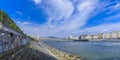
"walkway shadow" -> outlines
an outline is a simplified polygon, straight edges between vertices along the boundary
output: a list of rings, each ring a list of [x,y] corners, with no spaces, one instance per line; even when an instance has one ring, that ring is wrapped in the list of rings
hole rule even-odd
[[[21,49],[15,53],[11,55],[12,54],[8,55],[4,56],[6,57],[0,58],[0,60],[59,60],[54,57],[50,55],[43,52],[37,50],[33,48],[28,47],[24,47],[26,48]]]

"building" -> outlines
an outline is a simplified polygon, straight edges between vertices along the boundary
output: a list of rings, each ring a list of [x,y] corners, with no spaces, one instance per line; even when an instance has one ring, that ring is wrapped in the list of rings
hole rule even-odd
[[[92,35],[82,35],[78,38],[81,39],[92,39]]]
[[[111,32],[107,33],[103,33],[95,35],[80,35],[79,39],[89,39],[87,40],[94,39],[92,40],[97,39],[120,39],[120,32]]]
[[[116,39],[120,38],[120,32],[112,32],[110,33],[104,33],[103,35],[103,39]]]
[[[112,32],[111,35],[112,40],[113,39],[118,38],[118,32]]]
[[[111,33],[103,33],[103,39],[110,39],[111,37]]]
[[[39,36],[29,36],[37,40],[38,40],[42,37]]]
[[[118,39],[120,39],[120,32],[117,32],[118,35],[117,36]]]
[[[92,39],[98,39],[99,35],[92,35]]]
[[[73,39],[78,40],[79,38],[79,36],[69,36],[68,39]]]
[[[103,39],[103,33],[99,34],[98,35],[98,39]]]

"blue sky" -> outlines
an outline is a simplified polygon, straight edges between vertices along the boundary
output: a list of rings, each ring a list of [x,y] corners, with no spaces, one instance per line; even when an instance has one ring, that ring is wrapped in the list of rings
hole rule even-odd
[[[59,37],[63,37],[72,36],[70,35],[78,36],[82,34],[96,34],[106,32],[116,31],[120,31],[120,0],[0,0],[0,9],[1,9],[7,13],[16,23],[26,34],[31,35],[38,35],[42,37],[53,36]]]

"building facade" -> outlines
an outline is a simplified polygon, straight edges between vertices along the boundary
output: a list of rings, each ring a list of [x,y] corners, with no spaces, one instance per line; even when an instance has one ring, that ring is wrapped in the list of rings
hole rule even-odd
[[[110,32],[108,33],[103,33],[95,35],[81,35],[80,34],[79,39],[89,39],[87,40],[94,39],[120,39],[120,32]]]

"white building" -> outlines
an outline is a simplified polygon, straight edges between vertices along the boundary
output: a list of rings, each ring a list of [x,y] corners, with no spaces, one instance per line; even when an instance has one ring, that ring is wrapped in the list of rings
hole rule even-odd
[[[110,33],[104,33],[103,35],[103,39],[115,39],[120,38],[120,32],[112,32]]]
[[[120,40],[120,32],[117,32],[118,35],[117,36]]]
[[[79,36],[69,36],[68,39],[74,39],[78,40],[79,38]]]
[[[112,39],[117,38],[118,38],[118,33],[116,32],[112,32],[111,34],[111,38],[114,38]]]
[[[112,34],[110,33],[103,33],[103,39],[110,39]]]
[[[42,37],[39,36],[30,36],[33,38],[38,40]]]
[[[92,35],[82,35],[81,34],[80,39],[92,39]]]
[[[99,35],[92,35],[92,39],[98,39]]]

